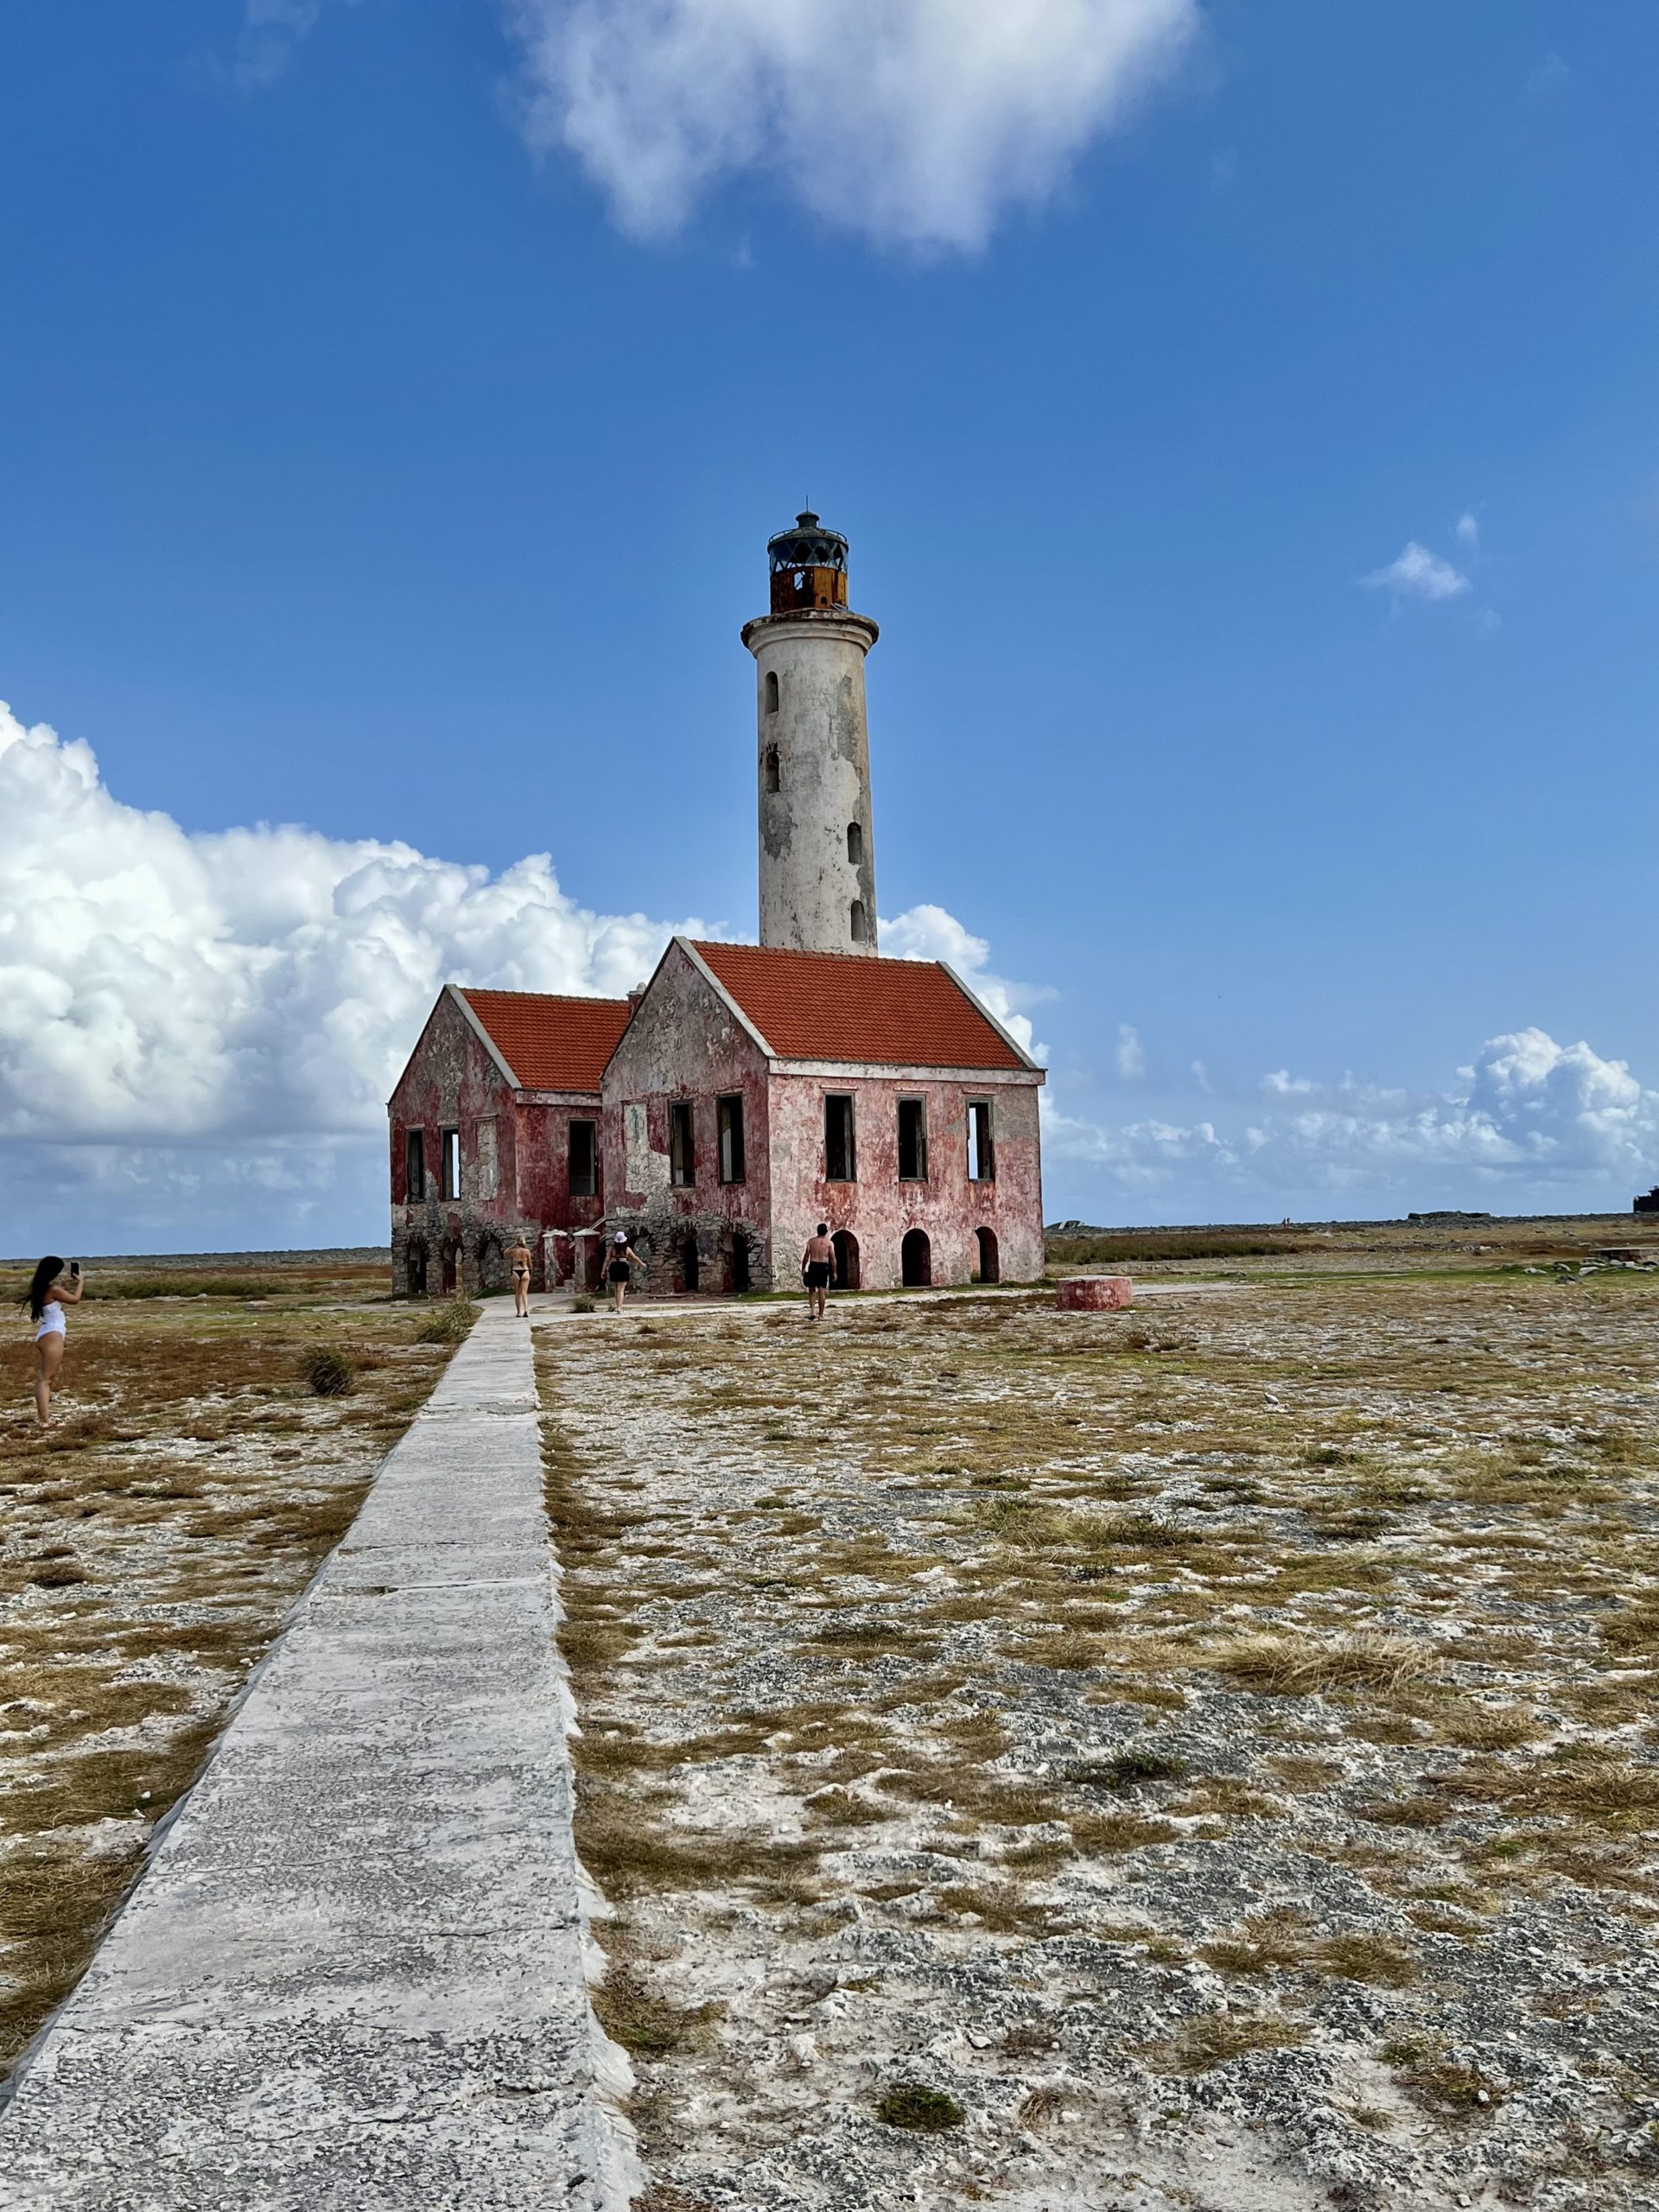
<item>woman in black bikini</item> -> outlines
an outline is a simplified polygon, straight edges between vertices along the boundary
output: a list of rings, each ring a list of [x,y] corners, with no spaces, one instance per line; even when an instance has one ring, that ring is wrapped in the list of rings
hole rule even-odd
[[[625,1231],[620,1230],[614,1233],[607,1273],[613,1300],[613,1310],[619,1314],[622,1313],[633,1266],[643,1269],[644,1264],[632,1248]]]

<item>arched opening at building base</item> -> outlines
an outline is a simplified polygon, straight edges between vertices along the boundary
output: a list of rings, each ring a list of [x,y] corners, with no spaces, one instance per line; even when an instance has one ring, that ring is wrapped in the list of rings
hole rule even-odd
[[[926,1232],[913,1228],[905,1235],[901,1247],[901,1282],[906,1287],[926,1287],[931,1284],[931,1243]]]

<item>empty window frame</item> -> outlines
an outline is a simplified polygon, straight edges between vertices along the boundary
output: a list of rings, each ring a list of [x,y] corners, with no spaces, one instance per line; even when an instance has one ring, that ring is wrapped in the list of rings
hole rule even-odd
[[[927,1180],[927,1147],[925,1100],[919,1097],[900,1098],[898,1103],[898,1174],[900,1180],[922,1181]]]
[[[861,824],[855,820],[847,825],[847,853],[849,862],[855,866],[861,866],[864,857],[864,836]]]
[[[776,744],[768,744],[765,749],[763,758],[763,779],[765,790],[771,794],[780,791],[780,767],[779,749]]]
[[[571,1196],[595,1196],[598,1192],[598,1125],[594,1120],[582,1119],[570,1122],[568,1135],[569,1189]]]
[[[853,944],[861,944],[867,941],[867,925],[865,907],[862,899],[855,899],[850,906],[850,938]]]
[[[995,1176],[991,1104],[988,1100],[969,1100],[967,1105],[968,1171],[970,1181],[992,1182]]]
[[[442,1198],[446,1200],[458,1200],[461,1195],[461,1141],[459,1128],[447,1128],[441,1131],[441,1180]]]
[[[744,1114],[744,1102],[741,1095],[722,1096],[717,1099],[717,1122],[719,1179],[723,1184],[742,1184],[746,1179]]]
[[[410,1128],[405,1134],[405,1179],[406,1202],[412,1205],[423,1203],[425,1196],[424,1134],[421,1128]]]
[[[779,710],[780,700],[779,679],[776,671],[768,671],[765,678],[765,706],[767,714],[775,714]]]
[[[827,1094],[824,1102],[824,1149],[826,1181],[856,1181],[855,1105],[852,1096]]]
[[[692,1101],[688,1100],[670,1101],[670,1153],[671,1184],[684,1188],[696,1183],[696,1169]]]

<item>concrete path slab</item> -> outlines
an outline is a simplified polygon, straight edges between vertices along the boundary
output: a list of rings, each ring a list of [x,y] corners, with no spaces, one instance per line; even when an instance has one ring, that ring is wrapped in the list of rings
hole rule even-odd
[[[567,1690],[553,1639],[559,1612],[544,1511],[531,1332],[502,1302],[492,1305],[380,1472],[358,1517],[253,1678],[204,1775],[161,1834],[146,1871],[79,1987],[22,2068],[0,2122],[0,2208],[9,2212],[623,2212],[636,2175],[612,2100],[627,2087],[626,2063],[593,2022],[583,1968],[585,1932],[571,1836]]]

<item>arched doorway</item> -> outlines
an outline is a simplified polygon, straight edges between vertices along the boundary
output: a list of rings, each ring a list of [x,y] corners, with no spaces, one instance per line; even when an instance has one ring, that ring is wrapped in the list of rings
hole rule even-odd
[[[1000,1281],[1000,1259],[997,1237],[993,1230],[982,1226],[976,1232],[977,1249],[977,1277],[982,1283],[995,1283]]]
[[[731,1277],[733,1294],[746,1294],[751,1288],[751,1267],[749,1241],[745,1232],[740,1229],[733,1233]]]
[[[413,1240],[406,1246],[405,1262],[408,1294],[412,1297],[424,1297],[427,1294],[428,1252],[423,1242]]]
[[[445,1295],[454,1295],[457,1288],[461,1244],[456,1237],[444,1239],[440,1254],[442,1290]]]
[[[925,1287],[931,1284],[931,1242],[925,1231],[913,1229],[906,1233],[901,1244],[901,1282],[906,1287]]]
[[[848,1230],[836,1231],[831,1240],[835,1254],[833,1287],[836,1291],[856,1290],[860,1286],[860,1254],[856,1237]]]
[[[696,1236],[689,1232],[683,1239],[681,1249],[682,1286],[684,1292],[693,1294],[698,1291],[700,1280],[700,1258]]]

